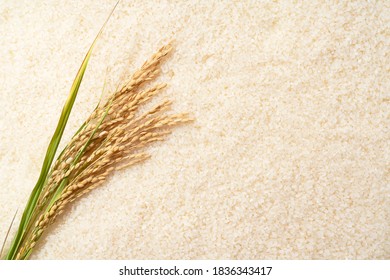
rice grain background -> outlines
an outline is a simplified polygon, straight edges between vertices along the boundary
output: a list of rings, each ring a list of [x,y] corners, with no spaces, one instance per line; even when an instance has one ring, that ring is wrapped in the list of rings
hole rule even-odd
[[[170,85],[164,94],[174,100],[174,111],[191,113],[197,122],[175,130],[168,141],[154,145],[151,150],[152,158],[143,164],[117,173],[103,186],[77,202],[55,225],[32,257],[38,259],[327,259],[390,259],[390,222],[389,83],[390,6],[388,1],[359,1],[328,4],[323,1],[239,1],[133,1],[123,0],[115,12],[94,53],[64,136],[64,145],[94,107],[100,96],[104,79],[113,87],[124,73],[134,71],[165,42],[175,38],[175,51],[163,66],[162,80]],[[0,239],[4,236],[16,208],[21,212],[39,174],[45,151],[58,119],[63,104],[82,59],[104,20],[116,1],[7,1],[0,2],[0,103],[2,110],[0,121]]]

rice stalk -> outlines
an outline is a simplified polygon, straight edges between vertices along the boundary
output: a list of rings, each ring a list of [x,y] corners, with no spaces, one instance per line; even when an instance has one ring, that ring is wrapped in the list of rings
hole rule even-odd
[[[151,156],[143,149],[154,142],[164,140],[171,132],[173,127],[191,121],[189,114],[165,114],[170,109],[171,101],[165,100],[153,108],[141,114],[139,111],[145,103],[155,96],[165,88],[167,84],[156,84],[144,90],[141,86],[155,78],[160,71],[160,66],[163,58],[167,56],[172,49],[171,45],[167,44],[158,50],[131,78],[121,89],[113,93],[103,105],[96,108],[79,131],[74,136],[53,165],[46,183],[42,188],[41,194],[37,199],[37,206],[33,214],[34,219],[30,223],[26,234],[12,259],[27,259],[30,255],[43,233],[56,219],[63,211],[66,206],[76,199],[101,185],[117,170],[145,161]]]
[[[143,113],[139,112],[143,106],[165,88],[166,84],[156,84],[147,88],[143,87],[157,77],[161,71],[160,67],[163,60],[172,50],[171,44],[164,45],[141,66],[119,89],[112,93],[103,105],[99,104],[65,147],[53,164],[53,159],[60,141],[77,94],[94,45],[104,26],[104,25],[87,53],[73,84],[70,94],[62,112],[58,125],[48,149],[39,179],[31,194],[19,225],[18,230],[4,259],[28,259],[40,238],[45,231],[64,210],[66,206],[74,200],[100,186],[116,171],[144,161],[151,156],[144,149],[154,142],[164,140],[171,132],[173,127],[191,121],[189,114],[166,114],[170,108],[171,101],[165,100],[155,107]]]

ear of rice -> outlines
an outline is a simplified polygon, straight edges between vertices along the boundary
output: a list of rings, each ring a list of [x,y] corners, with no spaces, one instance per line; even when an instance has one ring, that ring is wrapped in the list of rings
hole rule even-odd
[[[70,202],[99,186],[116,170],[124,168],[146,160],[150,156],[141,150],[151,143],[163,140],[171,131],[173,126],[190,121],[188,114],[165,115],[165,111],[169,109],[170,101],[165,101],[146,113],[140,115],[138,111],[140,107],[160,92],[166,85],[160,84],[141,90],[142,85],[153,80],[160,72],[160,63],[172,49],[170,44],[162,47],[148,60],[141,67],[118,91],[114,92],[103,106],[98,105],[61,153],[52,167],[52,164],[74,103],[95,44],[116,7],[117,3],[95,38],[86,55],[76,76],[64,106],[56,129],[47,150],[39,178],[30,196],[25,208],[16,234],[4,259],[27,259],[47,226],[53,223],[56,218]]]

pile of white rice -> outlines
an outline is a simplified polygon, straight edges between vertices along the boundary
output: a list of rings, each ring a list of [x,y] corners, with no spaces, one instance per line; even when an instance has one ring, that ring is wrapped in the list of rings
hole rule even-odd
[[[321,1],[309,1],[290,4],[284,1],[144,1],[123,0],[119,5],[94,53],[64,138],[65,143],[96,105],[105,79],[114,87],[125,70],[130,73],[167,41],[175,38],[175,51],[165,64],[162,79],[170,85],[163,95],[174,100],[174,112],[191,112],[196,122],[175,131],[166,142],[156,144],[151,148],[152,158],[144,164],[117,173],[107,184],[75,203],[50,231],[32,257],[38,259],[311,259],[390,259],[390,224],[389,81],[390,7],[388,1],[357,1],[353,3],[325,4]],[[46,149],[72,82],[85,53],[116,0],[48,1],[19,1],[8,0],[0,2],[0,108],[0,241],[4,236],[15,210],[19,208],[19,216],[38,176]]]

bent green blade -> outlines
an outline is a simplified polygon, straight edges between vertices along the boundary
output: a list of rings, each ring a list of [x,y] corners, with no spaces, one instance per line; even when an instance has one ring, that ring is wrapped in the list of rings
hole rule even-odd
[[[3,252],[3,250],[7,241],[9,235],[14,222],[17,214],[18,210],[16,210],[14,215],[9,226],[4,239],[3,244],[0,251],[0,257],[2,256]]]

